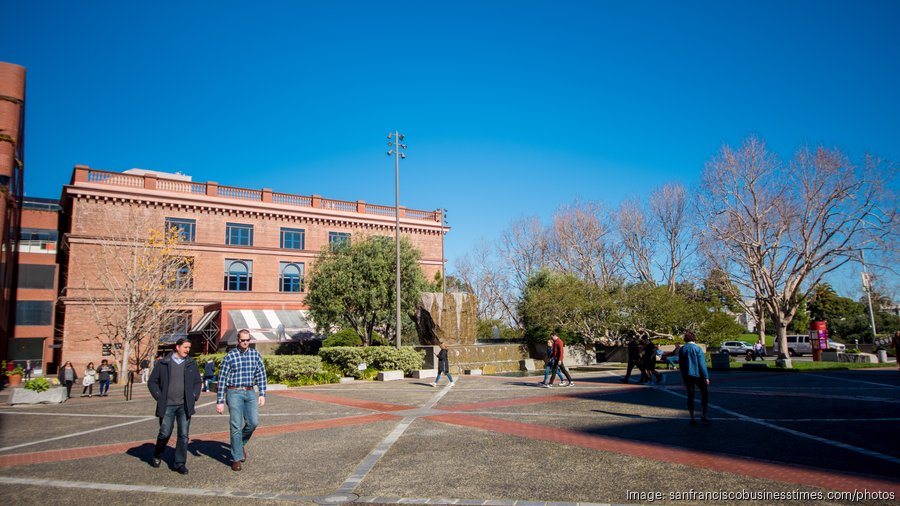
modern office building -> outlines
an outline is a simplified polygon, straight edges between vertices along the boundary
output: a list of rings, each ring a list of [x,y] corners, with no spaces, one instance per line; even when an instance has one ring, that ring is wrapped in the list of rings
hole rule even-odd
[[[101,344],[97,337],[97,324],[91,313],[89,291],[102,292],[95,280],[107,261],[102,243],[122,234],[137,215],[159,230],[177,227],[181,236],[178,254],[190,258],[194,269],[187,302],[176,310],[183,315],[165,334],[170,340],[190,333],[199,337],[196,347],[212,350],[233,339],[236,328],[250,328],[255,341],[260,344],[304,339],[313,332],[305,309],[305,278],[321,252],[328,244],[368,236],[394,236],[395,207],[283,193],[267,189],[236,188],[212,182],[194,182],[189,176],[132,169],[124,172],[109,172],[76,165],[70,184],[63,188],[64,225],[62,270],[66,286],[60,299],[62,318],[62,357],[78,367],[101,357]],[[442,269],[442,239],[447,230],[443,225],[441,212],[400,208],[400,231],[421,253],[420,265],[427,280]]]

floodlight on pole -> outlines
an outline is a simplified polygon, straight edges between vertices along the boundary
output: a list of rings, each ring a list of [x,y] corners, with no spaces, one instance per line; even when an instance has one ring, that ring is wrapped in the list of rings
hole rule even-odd
[[[406,145],[401,143],[404,139],[404,135],[396,131],[388,134],[387,138],[393,140],[388,144],[393,148],[386,153],[395,157],[395,236],[396,258],[396,289],[395,293],[396,307],[396,347],[399,349],[401,345],[401,289],[400,256],[400,231],[399,186],[399,161],[401,158],[405,159],[405,154],[400,151],[406,149]]]

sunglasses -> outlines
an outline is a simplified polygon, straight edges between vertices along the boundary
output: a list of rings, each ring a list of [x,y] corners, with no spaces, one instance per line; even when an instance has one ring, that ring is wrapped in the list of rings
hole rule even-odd
[[[250,339],[241,339],[238,341],[243,342],[250,342]]]

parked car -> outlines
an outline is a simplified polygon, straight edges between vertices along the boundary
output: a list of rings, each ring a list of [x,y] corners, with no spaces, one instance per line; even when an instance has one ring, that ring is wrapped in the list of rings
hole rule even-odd
[[[799,356],[811,353],[810,335],[787,335],[786,337],[787,341],[788,353],[791,356]],[[777,357],[780,353],[779,340],[776,338],[774,342],[774,352]]]
[[[743,341],[724,341],[720,346],[720,352],[727,351],[731,355],[744,355],[748,352],[754,351],[751,345]]]
[[[843,344],[829,339],[828,342],[828,347],[842,353],[846,351],[846,346]]]

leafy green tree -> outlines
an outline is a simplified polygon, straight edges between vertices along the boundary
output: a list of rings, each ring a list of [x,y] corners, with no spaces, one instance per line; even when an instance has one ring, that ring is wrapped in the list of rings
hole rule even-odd
[[[395,319],[396,251],[394,242],[377,237],[371,237],[364,240],[341,244],[333,251],[323,250],[310,277],[306,302],[319,331],[323,333],[335,326],[352,329],[358,334],[364,347],[371,345],[375,329],[384,329],[388,332],[394,333]],[[406,239],[402,239],[400,247],[401,265],[401,310],[409,321],[423,289],[427,285],[419,265],[420,254]]]
[[[544,270],[540,270],[528,280],[520,306],[520,311],[528,339],[534,341],[555,332],[566,341],[566,335],[571,340],[581,340],[590,342],[615,340],[614,330],[618,317],[618,311],[610,294],[606,291],[589,282],[570,274],[562,274]]]

